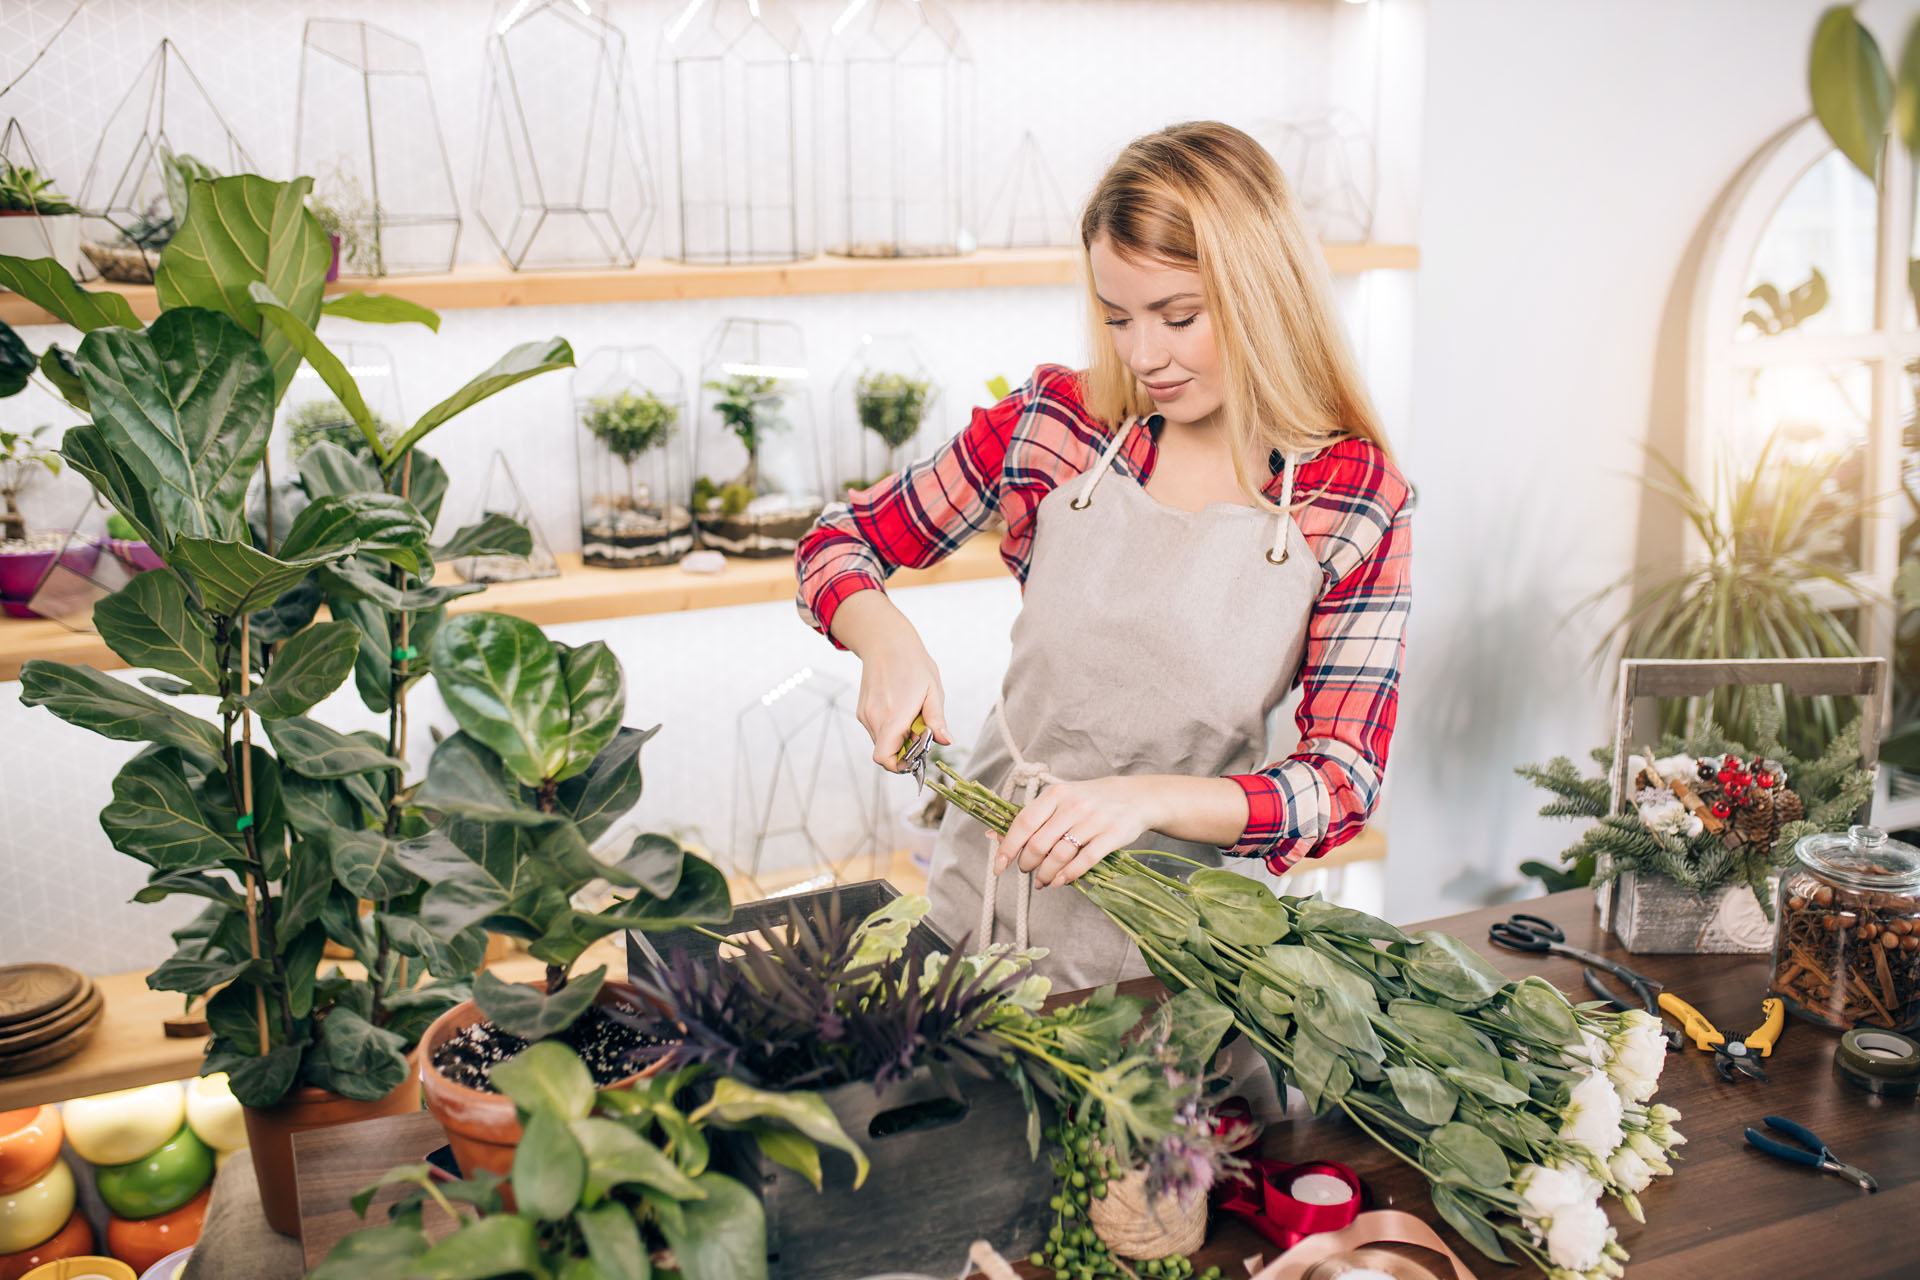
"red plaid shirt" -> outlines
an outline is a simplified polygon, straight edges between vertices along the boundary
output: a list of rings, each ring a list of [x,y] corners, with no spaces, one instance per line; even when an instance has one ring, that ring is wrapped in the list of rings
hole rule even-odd
[[[1296,465],[1297,524],[1323,566],[1323,589],[1310,619],[1298,683],[1304,687],[1296,718],[1301,741],[1294,753],[1251,774],[1231,775],[1246,793],[1250,818],[1232,855],[1262,857],[1275,872],[1339,845],[1361,831],[1376,802],[1396,716],[1398,685],[1410,599],[1409,487],[1389,458],[1371,443],[1347,439]],[[1058,366],[1041,366],[1027,385],[993,407],[975,410],[969,427],[934,454],[825,513],[797,548],[800,614],[807,623],[827,635],[839,604],[856,591],[879,588],[896,567],[928,567],[984,529],[996,514],[1006,521],[1001,556],[1024,585],[1038,506],[1052,489],[1095,465],[1111,431],[1084,409],[1077,373]],[[1120,472],[1144,485],[1156,462],[1154,433],[1138,432],[1115,456]],[[1282,478],[1276,473],[1266,490],[1277,501]]]

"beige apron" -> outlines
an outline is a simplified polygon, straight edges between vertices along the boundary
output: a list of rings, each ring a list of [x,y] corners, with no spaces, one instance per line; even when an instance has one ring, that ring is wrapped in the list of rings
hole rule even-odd
[[[1137,420],[1117,430],[1093,470],[1049,494],[1039,506],[1023,605],[1012,627],[1012,654],[1000,699],[967,763],[968,775],[1023,804],[1047,782],[1136,774],[1211,776],[1250,771],[1264,759],[1267,717],[1290,690],[1301,662],[1308,620],[1321,586],[1322,569],[1291,516],[1222,502],[1191,513],[1159,504],[1129,475],[1100,485]],[[978,950],[992,941],[1046,947],[1050,953],[1037,967],[1061,992],[1146,974],[1137,949],[1104,914],[1071,885],[1031,892],[1031,878],[1013,869],[995,879],[987,828],[950,808],[938,834],[930,873],[931,918],[946,936]],[[1135,845],[1172,851],[1218,866],[1222,853],[1150,832]],[[1281,505],[1291,507],[1294,460],[1286,460]]]

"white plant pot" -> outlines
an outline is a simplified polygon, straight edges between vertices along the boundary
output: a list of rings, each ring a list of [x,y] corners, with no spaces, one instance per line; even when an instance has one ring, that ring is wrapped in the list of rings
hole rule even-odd
[[[78,272],[81,259],[80,246],[80,215],[43,216],[14,213],[0,213],[0,254],[30,259],[53,258],[71,274]]]
[[[903,834],[908,852],[914,865],[923,869],[930,868],[938,829],[920,826],[914,820],[925,806],[925,797],[919,797],[910,805],[900,811],[898,817],[898,825]]]

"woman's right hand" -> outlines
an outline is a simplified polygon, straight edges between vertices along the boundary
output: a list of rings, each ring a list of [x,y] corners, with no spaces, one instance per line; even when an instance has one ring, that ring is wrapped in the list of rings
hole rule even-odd
[[[861,591],[843,601],[833,623],[833,635],[862,658],[862,675],[855,715],[875,743],[873,760],[891,771],[900,771],[899,755],[915,717],[923,716],[937,743],[950,745],[939,671],[914,627],[881,591]]]

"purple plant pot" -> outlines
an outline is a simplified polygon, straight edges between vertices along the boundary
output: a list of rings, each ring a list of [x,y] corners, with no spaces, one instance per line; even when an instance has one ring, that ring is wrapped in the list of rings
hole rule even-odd
[[[25,604],[50,569],[58,551],[43,551],[0,554],[0,597]],[[97,543],[71,545],[60,558],[63,565],[74,572],[84,575],[92,573],[101,551]]]
[[[117,558],[130,569],[139,572],[162,568],[163,562],[145,541],[118,539],[103,540],[102,545],[106,551]]]
[[[338,235],[329,233],[328,238],[331,249],[331,260],[325,278],[326,282],[331,283],[338,280],[340,271],[340,261],[341,239]]]

